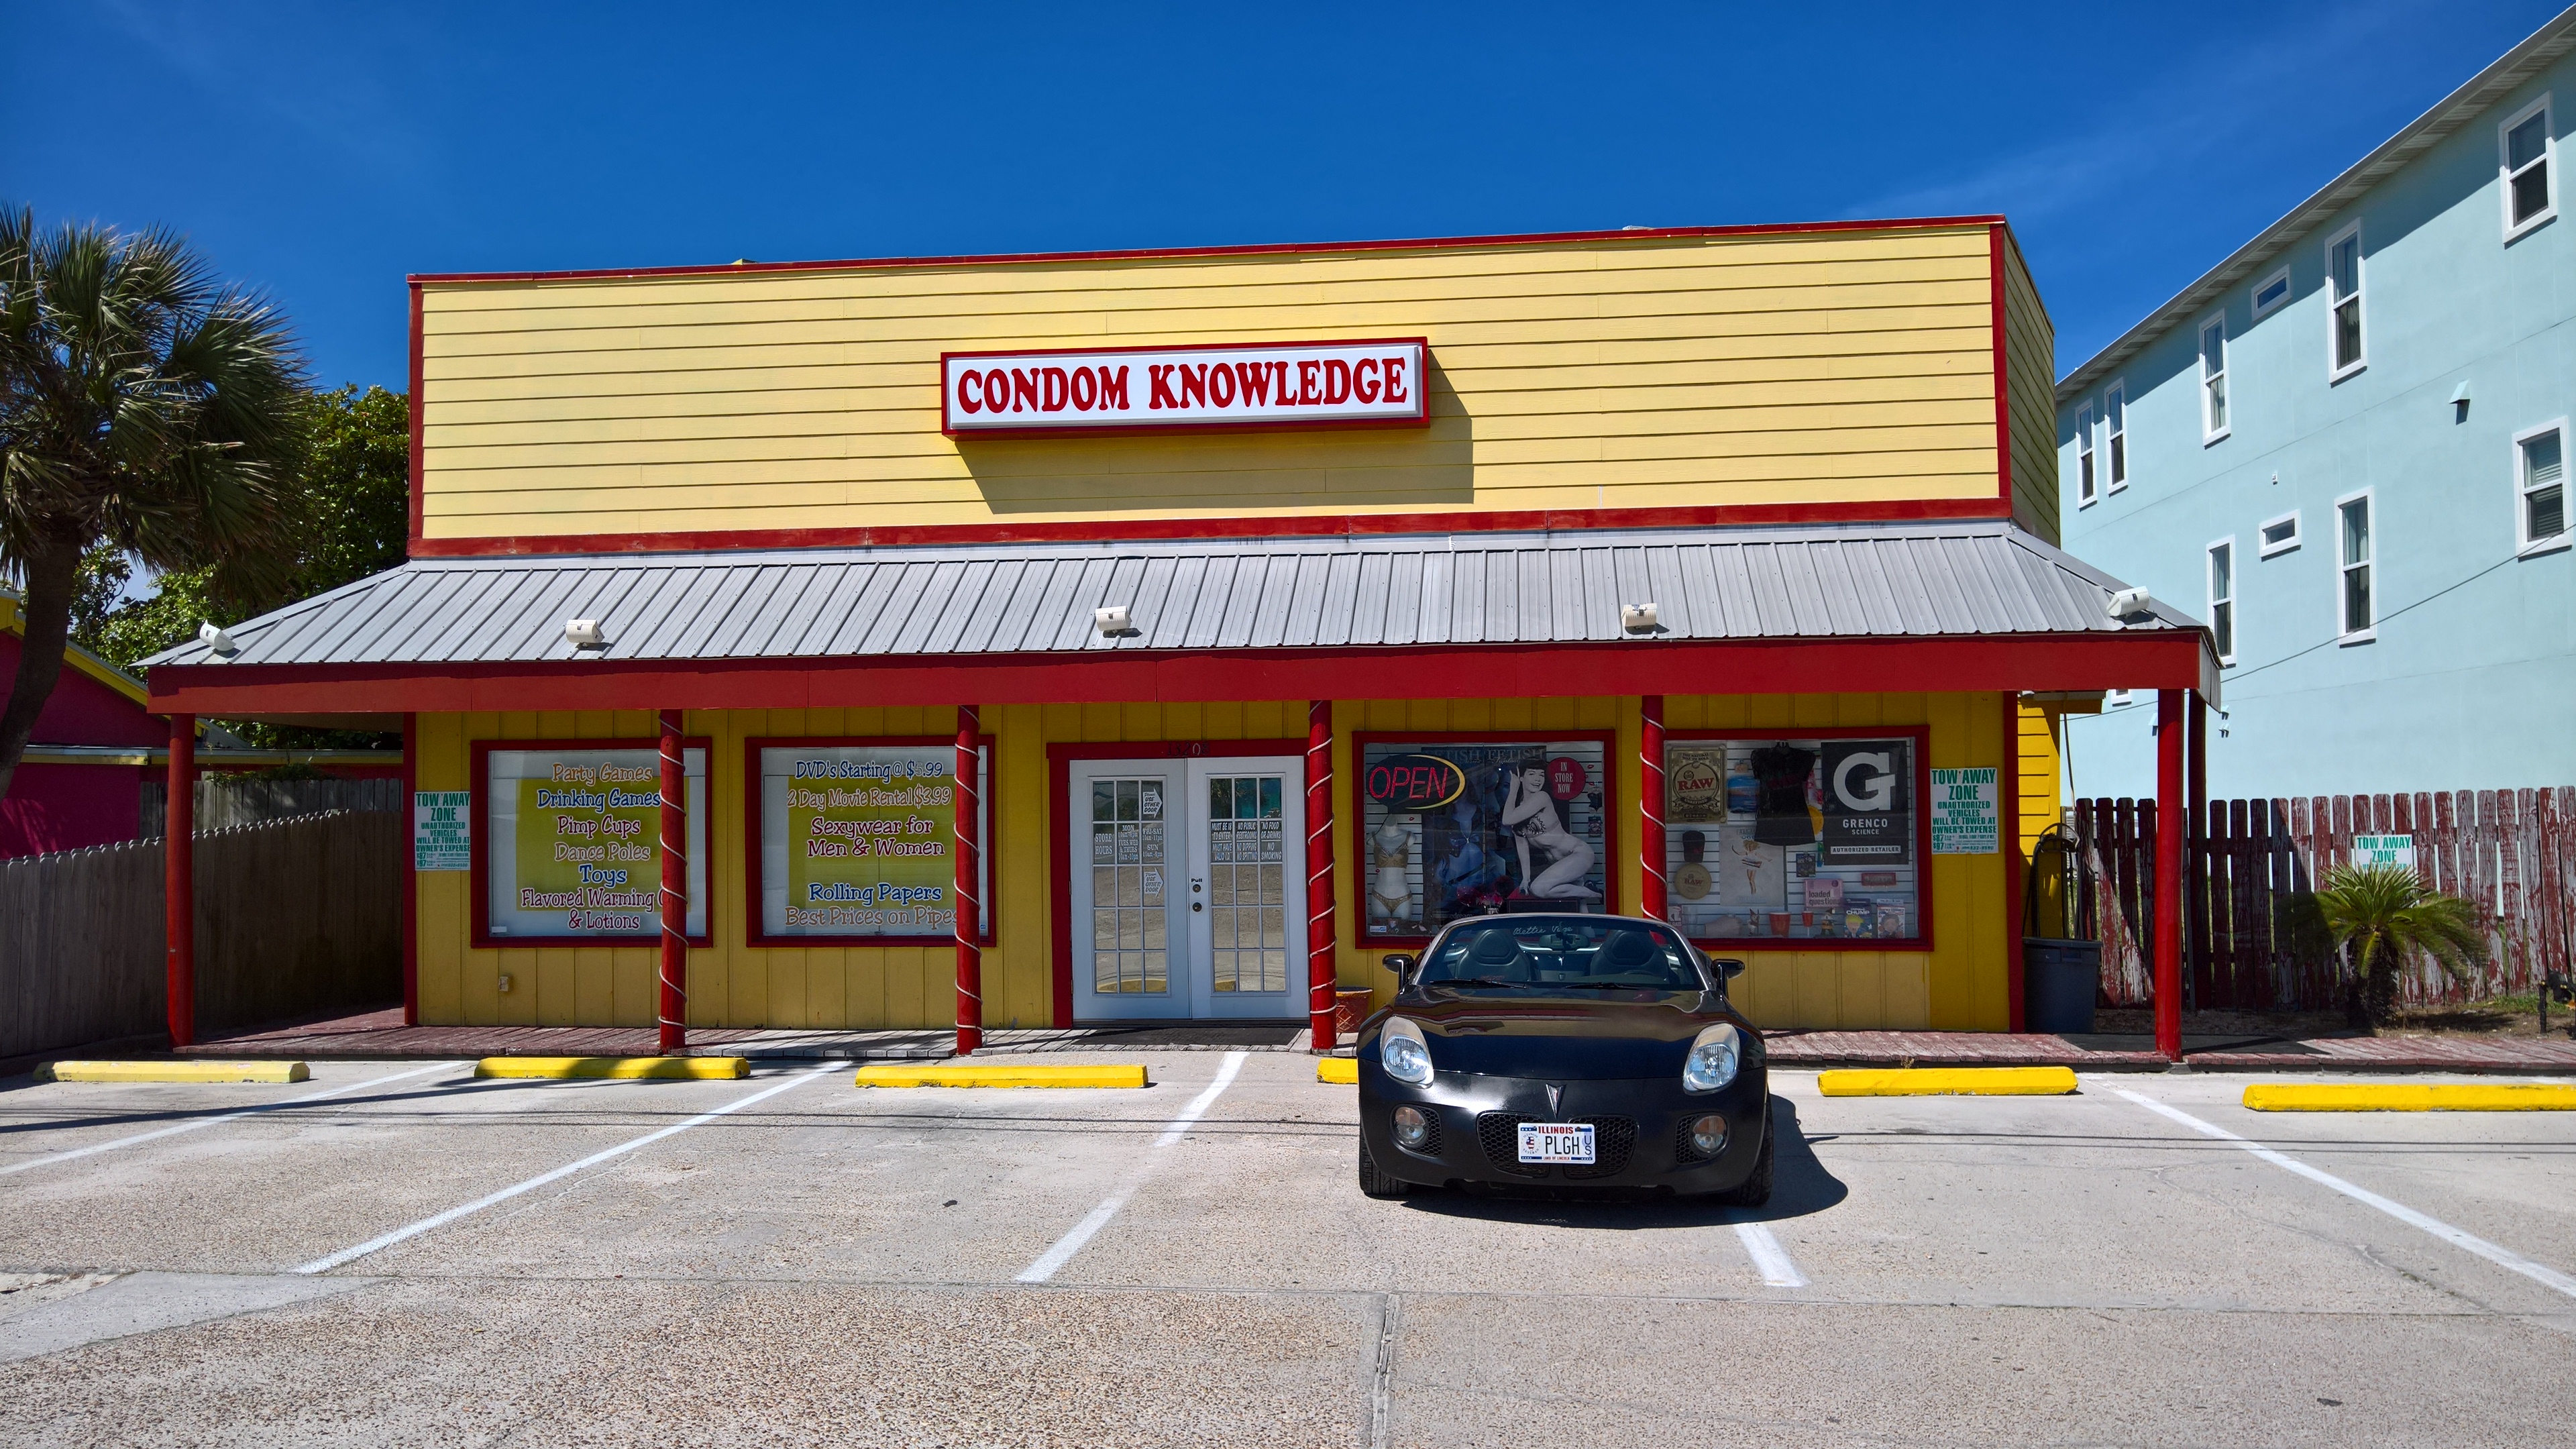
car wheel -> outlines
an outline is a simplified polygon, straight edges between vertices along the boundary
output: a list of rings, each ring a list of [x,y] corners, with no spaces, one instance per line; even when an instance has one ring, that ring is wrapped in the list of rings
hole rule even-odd
[[[1752,1173],[1739,1186],[1713,1195],[1715,1201],[1728,1206],[1760,1207],[1767,1204],[1772,1194],[1774,1171],[1774,1138],[1766,1120],[1763,1138]]]
[[[1386,1199],[1400,1198],[1406,1195],[1407,1186],[1405,1182],[1379,1170],[1363,1136],[1359,1142],[1357,1160],[1357,1175],[1360,1188],[1364,1195],[1371,1198]]]

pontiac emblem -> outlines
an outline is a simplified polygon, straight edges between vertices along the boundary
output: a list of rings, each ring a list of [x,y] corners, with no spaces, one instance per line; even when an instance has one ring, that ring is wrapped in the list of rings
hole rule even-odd
[[[1561,1086],[1551,1083],[1544,1085],[1552,1115],[1558,1110],[1561,1097]]]

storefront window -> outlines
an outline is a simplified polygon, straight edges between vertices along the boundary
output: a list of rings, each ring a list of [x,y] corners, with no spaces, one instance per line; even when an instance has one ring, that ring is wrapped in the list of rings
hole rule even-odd
[[[1444,740],[1362,738],[1358,740],[1363,914],[1368,939],[1424,939],[1459,917],[1522,911],[1607,912],[1612,899],[1605,737],[1490,737]]]
[[[482,939],[494,945],[528,941],[655,941],[661,935],[660,770],[658,746],[648,744],[568,742],[482,747],[485,819]],[[707,933],[706,848],[706,750],[700,745],[684,749],[687,871],[687,936],[702,942]]]
[[[1903,734],[1668,739],[1665,748],[1666,874],[1669,918],[1696,940],[1721,942],[1745,938],[1797,941],[1856,940],[1927,945],[1919,882],[1922,737]]]
[[[746,753],[758,793],[759,909],[754,944],[811,940],[952,941],[956,926],[954,741],[943,739],[910,741],[751,740]],[[990,939],[989,891],[980,890],[979,938]],[[989,823],[990,788],[979,788],[978,799],[986,803],[981,824]],[[989,787],[989,750],[982,770]]]

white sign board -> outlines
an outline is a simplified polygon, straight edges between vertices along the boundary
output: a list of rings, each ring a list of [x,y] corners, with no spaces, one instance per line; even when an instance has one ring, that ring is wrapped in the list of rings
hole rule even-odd
[[[1166,429],[1392,426],[1427,423],[1424,380],[1428,343],[1418,339],[943,355],[942,430],[952,436],[1012,432],[1058,433],[1141,428]]]
[[[2350,863],[2356,866],[2391,865],[2414,869],[2416,864],[2412,834],[2393,835],[2356,835],[2353,839]]]
[[[465,791],[443,792],[415,792],[413,806],[415,870],[421,872],[461,872],[470,869],[470,793]]]
[[[1999,851],[1999,800],[1998,769],[1991,767],[1967,769],[1932,769],[1930,775],[1932,853],[1939,854],[1993,854]]]

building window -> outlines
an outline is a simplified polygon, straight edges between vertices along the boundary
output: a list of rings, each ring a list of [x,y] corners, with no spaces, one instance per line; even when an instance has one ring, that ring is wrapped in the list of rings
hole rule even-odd
[[[2499,124],[2505,238],[2508,242],[2554,217],[2554,179],[2551,164],[2554,148],[2549,97],[2545,96]]]
[[[2257,284],[2252,293],[2252,316],[2258,321],[2289,301],[2291,285],[2289,267],[2283,266]]]
[[[2125,454],[2125,383],[2114,382],[2106,390],[2104,406],[2107,432],[2106,447],[2109,492],[2118,492],[2128,484]]]
[[[2515,438],[2519,548],[2525,554],[2564,548],[2570,542],[2565,494],[2564,457],[2566,423],[2562,420],[2523,433]]]
[[[2296,549],[2301,545],[2299,513],[2293,512],[2263,522],[2259,530],[2259,556],[2265,558]]]
[[[2340,542],[2338,610],[2339,632],[2347,643],[2373,638],[2374,612],[2373,582],[2374,564],[2370,494],[2366,492],[2337,500]]]
[[[1927,949],[1931,946],[1927,860],[1953,841],[1932,831],[1932,790],[1947,788],[1973,795],[1970,784],[1926,772],[1928,733],[1881,727],[1788,737],[1676,732],[1664,744],[1664,876],[1668,884],[1666,918],[1693,939],[1740,946],[1757,937],[1761,949],[1833,949],[1842,941],[1868,943],[1851,949]],[[1526,909],[1517,899],[1501,909]]]
[[[2097,500],[2097,486],[2092,405],[2088,402],[2078,407],[2075,424],[2079,506],[2088,506]]]
[[[2226,436],[2230,430],[2226,376],[2226,339],[2224,318],[2212,318],[2201,328],[2199,340],[2204,443],[2214,442]]]
[[[2207,550],[2207,581],[2208,615],[2217,653],[2222,665],[2234,663],[2233,537],[2210,544]]]
[[[2363,275],[2360,223],[2356,221],[2326,243],[2327,280],[2329,297],[2329,342],[2330,378],[2339,380],[2365,366],[2363,326]]]

